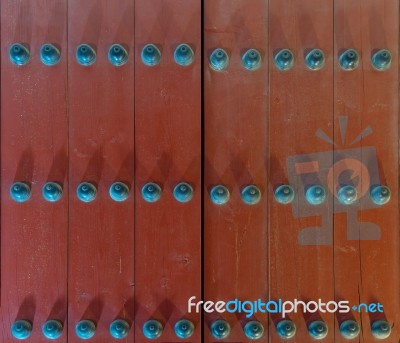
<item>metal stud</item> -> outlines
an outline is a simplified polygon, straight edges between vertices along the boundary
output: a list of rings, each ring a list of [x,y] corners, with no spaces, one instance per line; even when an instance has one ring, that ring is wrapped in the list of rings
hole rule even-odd
[[[191,200],[193,196],[193,189],[191,185],[185,182],[181,182],[174,187],[173,194],[176,200],[183,203],[187,202]]]
[[[60,61],[61,57],[61,53],[59,49],[54,45],[49,43],[45,43],[47,44],[42,45],[40,52],[40,58],[42,63],[48,66],[52,66],[55,65]]]
[[[31,189],[29,185],[27,183],[23,182],[16,182],[12,184],[12,185],[9,192],[12,199],[17,202],[24,202],[28,200],[30,198],[31,194]]]
[[[211,332],[213,337],[217,339],[224,339],[228,337],[231,331],[231,328],[229,324],[226,320],[224,320],[220,319],[222,320],[217,320],[211,324]]]
[[[376,186],[371,189],[370,194],[371,199],[375,204],[379,205],[383,205],[389,202],[389,201],[391,197],[391,193],[390,189],[386,186]]]
[[[150,320],[146,322],[145,322],[143,326],[143,333],[146,338],[151,339],[155,339],[161,336],[161,335],[163,331],[163,327],[161,323],[159,321],[155,320]]]
[[[190,65],[193,61],[194,55],[194,53],[192,49],[188,44],[184,43],[177,46],[174,53],[174,59],[177,64],[182,66],[186,66]]]
[[[356,202],[358,197],[356,188],[354,186],[348,185],[347,186],[343,186],[339,189],[338,194],[338,198],[339,202],[345,205],[350,205]]]
[[[277,328],[276,326],[278,336],[282,338],[283,339],[289,339],[295,336],[296,332],[296,326],[293,321],[287,320],[282,320],[277,324]]]
[[[282,185],[278,187],[277,187],[274,193],[276,201],[282,204],[287,204],[291,203],[294,199],[294,189],[289,185]]]
[[[178,338],[184,339],[188,338],[192,336],[194,332],[194,324],[190,321],[186,319],[182,319],[175,324],[174,329],[175,333]]]
[[[258,50],[254,49],[249,49],[243,54],[242,59],[242,64],[246,70],[256,70],[260,67],[261,63],[261,55]]]
[[[129,323],[127,321],[120,319],[118,319],[113,321],[110,325],[109,330],[111,336],[117,339],[121,339],[125,338],[128,334],[130,327]]]
[[[241,195],[243,202],[249,205],[253,205],[259,203],[259,202],[261,198],[261,192],[257,186],[253,185],[249,185],[242,189]]]
[[[282,71],[286,71],[292,68],[294,64],[294,57],[292,52],[288,49],[282,49],[275,55],[274,60],[276,68],[277,68]]]
[[[325,62],[325,56],[322,50],[318,49],[313,49],[307,54],[305,58],[305,62],[308,68],[312,70],[318,70],[322,68],[324,66]]]
[[[96,58],[96,52],[95,50],[91,45],[87,44],[82,44],[77,47],[76,54],[76,58],[78,63],[83,66],[89,66],[93,64],[95,62]]]
[[[129,196],[129,190],[130,192],[128,185],[122,182],[115,182],[110,186],[109,193],[111,199],[117,202],[121,202],[126,200]]]
[[[343,321],[340,325],[340,332],[343,337],[347,339],[352,339],[357,338],[360,332],[360,328],[357,322],[353,320],[345,320],[347,321]]]
[[[222,71],[226,69],[228,67],[229,63],[229,58],[228,54],[225,50],[221,48],[216,48],[211,54],[209,58],[209,63],[211,68],[216,71]]]
[[[95,185],[91,183],[87,182],[82,182],[77,188],[77,196],[81,201],[86,202],[90,202],[94,200],[96,198],[97,190]]]
[[[32,325],[29,321],[25,320],[17,320],[12,324],[11,329],[11,333],[14,338],[21,340],[26,339],[31,335],[32,331]]]
[[[317,340],[319,340],[323,339],[327,336],[328,332],[328,328],[326,324],[322,321],[314,321],[310,323],[308,327],[309,335],[313,338]]]
[[[384,71],[390,68],[391,64],[392,58],[390,51],[385,49],[381,49],[373,54],[371,61],[374,68],[379,71]]]
[[[62,334],[63,329],[63,325],[60,321],[56,320],[49,320],[45,322],[45,323],[42,327],[42,332],[44,336],[48,339],[50,339],[54,340],[59,338]]]
[[[9,58],[12,63],[16,65],[20,66],[24,65],[28,63],[30,58],[30,52],[28,47],[22,44],[18,43],[13,43],[15,44],[12,44],[9,50]]]
[[[246,337],[252,340],[256,340],[262,338],[264,334],[264,328],[262,324],[260,322],[256,321],[249,321],[244,327],[244,332]]]
[[[125,49],[125,47],[120,44],[113,44],[110,48],[108,54],[108,59],[111,64],[118,67],[123,65],[127,62],[129,54],[128,53],[127,49]]]
[[[155,202],[160,199],[162,193],[162,189],[161,188],[158,184],[151,182],[149,182],[143,186],[141,191],[143,199],[148,202]]]
[[[309,187],[306,192],[306,201],[312,205],[319,205],[323,203],[326,199],[326,192],[323,186],[319,185],[314,185],[310,187]]]
[[[76,336],[82,339],[89,339],[93,337],[95,333],[96,329],[96,326],[94,322],[90,320],[81,320],[76,324],[75,329]]]
[[[45,200],[50,202],[54,202],[59,201],[62,195],[62,188],[58,183],[54,182],[49,182],[45,183],[42,189],[42,195]]]
[[[374,322],[373,322],[371,327],[372,335],[377,339],[381,340],[385,339],[389,337],[391,333],[391,327],[387,321],[383,320],[378,320]]]
[[[148,66],[154,66],[158,64],[160,62],[161,58],[161,52],[156,45],[152,44],[148,44],[143,47],[141,54],[142,63]]]
[[[352,70],[358,67],[359,63],[359,56],[357,51],[353,49],[348,49],[341,54],[339,58],[339,63],[343,70]]]
[[[217,185],[212,188],[210,192],[211,201],[215,204],[220,205],[222,205],[228,202],[230,197],[230,193],[227,187],[226,187],[222,185]]]

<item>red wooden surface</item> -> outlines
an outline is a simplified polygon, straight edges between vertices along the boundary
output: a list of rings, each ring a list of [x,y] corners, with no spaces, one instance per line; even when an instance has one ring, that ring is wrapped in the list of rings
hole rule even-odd
[[[126,319],[132,326],[133,320],[134,252],[134,171],[133,167],[134,141],[134,24],[134,9],[132,0],[113,1],[109,0],[100,1],[92,0],[87,1],[69,0],[68,5],[68,82],[70,178],[69,221],[69,342],[77,342],[81,340],[75,335],[74,329],[77,322],[82,319],[92,319],[97,325],[96,335],[90,341],[97,342],[110,342],[114,340],[109,333],[109,326],[112,321],[118,318]],[[92,66],[86,67],[79,65],[75,58],[77,46],[83,43],[94,45],[98,53],[96,61]],[[108,48],[114,43],[118,43],[127,47],[130,53],[129,59],[125,65],[118,67],[111,65],[107,59]],[[98,185],[97,199],[90,203],[81,202],[76,195],[76,187],[83,181],[93,182]],[[118,203],[113,201],[108,194],[110,185],[116,181],[123,181],[129,185],[131,192],[128,200]],[[127,339],[133,340],[134,333],[132,328]]]
[[[135,342],[148,342],[142,332],[143,323],[151,318],[161,322],[164,328],[162,335],[155,341],[164,342],[175,342],[179,340],[174,334],[174,326],[177,321],[184,318],[191,320],[195,325],[195,331],[189,342],[199,342],[201,334],[200,314],[188,313],[187,302],[191,296],[201,297],[201,190],[200,183],[201,161],[200,118],[201,88],[201,65],[200,0],[169,0],[161,2],[153,0],[136,0],[135,5],[135,162],[136,201],[135,214]],[[194,62],[186,67],[180,66],[174,62],[173,55],[176,46],[181,43],[188,43],[194,51]],[[156,44],[163,53],[159,65],[150,67],[143,64],[140,55],[144,46],[149,43]],[[162,187],[162,197],[155,203],[147,203],[142,199],[141,189],[146,182],[156,182]],[[171,192],[178,182],[188,182],[194,189],[194,195],[191,201],[184,203],[178,203]]]
[[[351,146],[359,152],[362,162],[370,169],[374,162],[363,149],[373,146],[376,150],[379,178],[382,184],[388,186],[393,193],[390,202],[380,208],[368,208],[358,202],[356,217],[359,223],[354,226],[361,236],[366,229],[365,223],[373,223],[380,228],[381,236],[380,240],[348,240],[347,233],[349,229],[348,215],[343,214],[335,216],[335,298],[343,298],[356,305],[363,303],[379,302],[383,305],[384,313],[360,313],[352,311],[351,316],[362,325],[363,331],[360,337],[360,342],[376,342],[370,328],[373,321],[385,318],[393,328],[392,334],[386,341],[397,342],[399,334],[399,279],[398,234],[399,216],[398,193],[398,28],[398,1],[358,1],[350,3],[343,1],[335,1],[335,52],[354,47],[361,55],[360,67],[350,72],[342,71],[339,66],[335,64],[335,141],[340,142],[339,116],[349,116],[343,148],[347,148],[358,135],[370,127],[373,132]],[[393,62],[389,70],[382,72],[374,70],[371,64],[372,52],[383,48],[391,50]],[[368,174],[361,174],[360,184],[367,187],[372,176],[370,170]],[[337,332],[337,342],[345,342]],[[369,192],[363,197],[368,198]]]
[[[326,202],[315,209],[313,214],[307,214],[312,206],[305,203],[305,188],[319,182],[326,188],[322,180],[318,180],[319,176],[312,174],[289,174],[289,157],[324,152],[324,161],[329,164],[332,159],[332,147],[315,136],[316,131],[320,128],[332,137],[333,127],[333,65],[335,56],[332,50],[333,31],[332,12],[332,1],[305,0],[300,2],[288,0],[279,1],[271,0],[269,4],[269,46],[270,69],[269,83],[270,95],[269,110],[270,114],[269,127],[269,217],[270,298],[274,300],[293,301],[295,299],[307,302],[321,299],[325,302],[333,300],[334,291],[333,258],[333,245],[323,241],[322,237],[332,238],[332,227],[329,228],[330,206],[332,196],[328,194]],[[328,335],[323,342],[334,342],[333,334],[334,316],[328,313],[303,313],[303,309],[300,305],[298,312],[287,315],[286,319],[291,319],[297,327],[297,332],[291,341],[300,343],[313,341],[308,332],[307,325],[314,320],[323,320],[328,326]],[[274,198],[274,190],[281,184],[290,184],[295,177],[299,181],[292,185],[296,194],[293,203],[288,205],[279,204]],[[289,71],[279,71],[274,65],[273,58],[278,51],[284,48],[290,49],[294,55],[294,65]],[[304,60],[306,53],[315,48],[319,48],[324,52],[326,60],[323,68],[319,70],[309,70],[306,66]],[[283,319],[281,314],[271,314],[270,336],[271,342],[283,341],[276,335],[276,324]],[[318,243],[300,244],[299,240],[309,227],[316,227],[313,241]],[[314,160],[310,156],[309,163]]]
[[[50,2],[42,0],[32,1],[1,1],[1,185],[1,326],[0,341],[7,343],[13,341],[11,337],[11,325],[15,320],[24,319],[33,323],[32,342],[45,342],[40,329],[47,319],[58,319],[66,326],[67,300],[67,211],[68,195],[67,172],[66,51],[66,1],[60,0]],[[53,43],[60,46],[63,56],[59,64],[49,68],[42,64],[39,58],[39,51],[43,43]],[[31,52],[31,59],[27,65],[18,67],[8,60],[9,47],[16,42],[28,45]],[[17,181],[23,181],[31,184],[32,196],[26,203],[15,203],[9,196],[10,186]],[[56,181],[63,185],[64,191],[62,199],[55,203],[46,202],[41,195],[43,184],[48,181]],[[66,331],[58,341],[66,343]]]
[[[267,126],[269,114],[268,109],[268,39],[266,22],[268,10],[265,2],[256,0],[248,1],[212,1],[205,1],[204,29],[204,182],[204,300],[215,301],[227,301],[236,299],[253,301],[268,299],[268,262],[267,211]],[[218,319],[227,319],[232,331],[226,342],[249,342],[242,329],[249,320],[258,320],[264,326],[265,332],[261,342],[268,342],[268,315],[258,313],[248,318],[244,312],[236,314],[226,312],[221,314],[215,313],[205,315],[204,342],[216,342],[210,331],[211,324]],[[223,48],[228,52],[230,60],[228,68],[220,72],[212,70],[209,65],[209,56],[215,48]],[[261,68],[250,72],[242,66],[241,59],[244,52],[251,47],[260,51],[262,58]],[[226,185],[231,194],[229,202],[223,205],[217,205],[211,202],[210,193],[211,188],[218,184]],[[261,190],[262,198],[257,205],[246,205],[241,198],[241,192],[244,187],[251,184],[256,185]]]

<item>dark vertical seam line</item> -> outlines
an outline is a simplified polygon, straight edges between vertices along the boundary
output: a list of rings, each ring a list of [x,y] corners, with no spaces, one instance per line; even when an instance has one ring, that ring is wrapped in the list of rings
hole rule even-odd
[[[268,293],[268,302],[271,298],[271,274],[270,276],[271,270],[270,266],[271,262],[271,254],[270,247],[271,249],[270,235],[271,231],[270,222],[270,169],[270,127],[271,109],[270,103],[271,99],[270,94],[270,65],[269,61],[270,51],[270,15],[269,17],[270,0],[267,0],[267,57],[266,59],[267,63],[267,114],[266,112],[267,120],[267,146],[266,177],[267,176],[265,189],[267,194],[266,199],[267,210],[266,212],[267,216],[266,220],[267,232],[267,265],[268,271],[267,273],[268,277],[267,281]],[[269,314],[267,316],[267,335],[268,342],[271,342],[271,335],[270,331],[271,325],[271,318]]]
[[[332,92],[332,119],[333,125],[332,123],[333,132],[332,139],[335,140],[335,86],[336,88],[335,79],[335,61],[336,57],[335,52],[335,0],[332,0],[332,11],[333,9],[332,18],[332,55],[333,53],[332,60],[332,87],[333,85]],[[332,256],[332,261],[333,283],[333,300],[337,302],[336,295],[336,288],[335,265],[335,219],[334,212],[335,202],[334,200],[336,195],[332,195]],[[333,315],[333,333],[334,343],[336,340],[336,326],[335,315]],[[334,155],[335,147],[333,144],[332,157],[332,165],[334,162]]]
[[[66,74],[65,97],[65,101],[67,121],[67,175],[67,196],[68,194],[67,203],[67,237],[66,244],[67,242],[66,262],[67,266],[66,285],[66,300],[67,298],[66,307],[66,327],[69,328],[69,291],[70,251],[70,191],[70,149],[70,127],[69,104],[69,55],[68,57],[69,49],[69,4],[68,0],[65,0],[65,6],[66,14],[64,27],[66,27],[66,50],[65,54],[66,58]],[[66,333],[66,340],[68,343],[69,337],[69,331],[67,328]]]
[[[201,200],[200,211],[201,217],[200,222],[201,248],[201,300],[205,299],[204,298],[205,287],[204,283],[205,279],[204,256],[205,251],[204,248],[205,231],[204,224],[204,211],[205,189],[204,185],[205,175],[205,139],[204,141],[205,133],[204,96],[204,52],[204,18],[205,0],[200,0],[201,2],[200,6],[201,6],[200,12],[201,12],[200,32],[201,36],[201,56],[200,60],[201,90],[200,118],[201,126],[201,140],[200,144],[201,152],[201,169],[200,174]],[[200,315],[202,325],[201,336],[201,342],[204,342],[204,333],[206,329],[205,327],[206,325],[204,319],[204,312],[202,309]]]
[[[136,97],[135,88],[136,54],[136,48],[135,41],[136,34],[135,7],[136,3],[135,0],[132,0],[133,4],[133,53],[133,73],[132,77],[133,87],[133,127],[133,171],[133,183],[131,187],[133,191],[133,228],[132,226],[133,233],[132,237],[133,261],[133,285],[132,290],[133,302],[133,313],[130,315],[133,320],[132,327],[133,331],[133,343],[135,340],[136,332],[136,327],[133,323],[135,323],[136,303],[135,299],[136,281],[136,258],[135,260],[136,253],[135,236],[136,232],[135,227],[136,229],[136,125],[135,127],[136,120],[135,111]]]

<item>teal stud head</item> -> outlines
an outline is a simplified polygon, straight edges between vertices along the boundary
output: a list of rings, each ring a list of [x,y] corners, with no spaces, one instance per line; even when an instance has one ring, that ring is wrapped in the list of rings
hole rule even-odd
[[[354,186],[350,185],[345,185],[347,186],[342,186],[338,191],[338,192],[337,196],[340,203],[346,205],[350,205],[356,202],[358,197],[356,188]]]
[[[282,320],[277,324],[276,328],[278,336],[282,338],[283,339],[289,339],[295,336],[296,332],[296,325],[290,320]]]
[[[62,336],[63,327],[62,323],[60,321],[56,320],[49,320],[45,322],[45,323],[42,327],[42,332],[44,336],[48,339],[52,339],[53,340],[57,339]]]
[[[141,59],[143,63],[147,66],[154,66],[160,63],[161,57],[161,52],[156,45],[152,44],[148,44],[143,47],[141,54]]]
[[[392,57],[390,51],[385,49],[383,49],[374,53],[371,59],[372,64],[375,69],[379,71],[384,71],[390,68],[392,60]]]
[[[209,64],[212,69],[216,71],[222,71],[226,69],[228,67],[229,63],[229,58],[228,54],[225,50],[221,48],[216,48],[218,49],[213,50],[209,58]]]
[[[373,336],[377,339],[381,340],[386,339],[390,336],[391,332],[391,327],[387,321],[383,320],[377,320],[372,323],[371,330]]]
[[[51,202],[55,202],[61,199],[62,195],[62,188],[58,183],[54,182],[49,182],[45,183],[42,189],[42,195],[45,200]]]
[[[193,335],[194,331],[195,328],[193,323],[190,321],[186,319],[182,319],[175,324],[174,329],[175,333],[178,338],[185,339],[190,337]]]
[[[210,192],[210,197],[212,202],[217,205],[221,205],[225,204],[229,201],[230,197],[230,193],[227,187],[226,187],[222,185],[217,185],[212,188]]]
[[[89,339],[93,337],[95,335],[96,327],[95,323],[89,320],[81,320],[76,324],[75,329],[76,336],[82,339]]]
[[[55,65],[60,61],[61,57],[61,53],[59,49],[54,45],[49,43],[45,43],[41,48],[40,53],[40,59],[42,63],[48,66],[51,66]]]
[[[323,186],[319,185],[314,185],[310,187],[309,187],[306,192],[306,199],[309,204],[314,205],[319,205],[325,202],[326,198],[326,192]]]
[[[277,187],[274,193],[276,201],[282,204],[287,204],[291,203],[294,199],[294,194],[295,196],[294,189],[289,185],[282,185],[278,187]]]
[[[76,59],[79,64],[83,66],[89,66],[95,63],[96,59],[96,52],[94,48],[91,45],[87,44],[82,44],[77,47],[76,54]]]
[[[264,328],[262,324],[260,322],[256,321],[249,321],[244,327],[244,331],[245,335],[248,339],[255,340],[262,338],[264,334]]]
[[[193,196],[193,189],[191,185],[185,182],[181,182],[175,186],[173,192],[174,198],[178,201],[183,203],[191,200]]]
[[[121,339],[125,338],[128,334],[130,327],[129,323],[127,321],[120,319],[118,319],[113,321],[110,325],[109,329],[110,333],[111,336],[117,339]]]
[[[294,63],[294,56],[290,49],[282,49],[275,55],[274,60],[274,61],[276,68],[282,71],[286,71],[291,69],[293,67]]]
[[[244,188],[243,189],[241,193],[242,200],[245,204],[252,205],[258,204],[261,198],[261,192],[257,186],[253,185],[249,185]]]
[[[121,202],[126,200],[129,196],[129,190],[130,192],[128,185],[122,182],[115,182],[110,186],[109,193],[111,199],[117,202]]]
[[[177,64],[182,66],[186,66],[190,65],[193,61],[194,57],[194,53],[192,49],[188,44],[184,43],[177,46],[174,52],[174,59]]]
[[[308,329],[309,335],[313,338],[317,340],[319,340],[323,339],[327,336],[328,332],[328,328],[326,324],[322,321],[314,321],[309,324]]]
[[[347,339],[353,339],[359,336],[360,330],[360,328],[357,322],[353,320],[345,320],[347,321],[343,321],[340,325],[340,332],[343,337]]]
[[[159,321],[155,320],[150,320],[146,322],[145,322],[142,329],[143,333],[144,336],[149,339],[155,339],[161,336],[161,335],[163,331],[163,327],[161,323]]]
[[[386,186],[376,186],[371,189],[370,194],[371,199],[375,204],[379,205],[383,205],[389,202],[389,201],[391,197],[391,193],[390,189]]]
[[[214,338],[219,339],[223,339],[227,338],[230,334],[231,330],[231,328],[229,324],[226,320],[224,320],[220,319],[222,320],[217,320],[211,324],[211,333]]]
[[[25,320],[17,320],[12,324],[11,329],[11,333],[13,337],[19,340],[23,340],[28,338],[31,335],[32,331],[32,325],[29,321]]]
[[[314,70],[318,70],[322,68],[325,64],[325,56],[322,50],[318,49],[313,49],[306,55],[305,60],[306,65],[309,69]]]
[[[86,202],[90,202],[94,200],[95,200],[97,194],[97,190],[95,185],[91,183],[87,182],[82,182],[77,188],[77,196],[81,201]]]
[[[255,49],[249,49],[243,54],[242,59],[242,64],[244,68],[251,71],[259,69],[261,65],[261,55],[259,51]]]
[[[22,44],[18,43],[13,43],[15,44],[12,44],[9,50],[9,58],[12,63],[16,65],[20,66],[24,65],[28,63],[30,59],[30,52],[28,47]]]
[[[342,69],[347,70],[353,70],[358,67],[359,63],[359,55],[357,51],[353,49],[349,49],[345,51],[339,56],[339,63]]]
[[[148,182],[150,183],[147,183],[143,186],[141,191],[142,197],[146,202],[155,202],[159,200],[161,196],[162,192],[162,191],[161,187],[157,184],[152,182]]]
[[[16,182],[11,185],[10,190],[11,191],[9,191],[11,199],[17,202],[24,202],[28,200],[30,198],[31,194],[31,189],[29,185],[27,183],[23,182]]]
[[[111,64],[116,67],[124,65],[127,62],[129,54],[126,48],[120,44],[114,44],[109,48],[108,55],[108,59]]]

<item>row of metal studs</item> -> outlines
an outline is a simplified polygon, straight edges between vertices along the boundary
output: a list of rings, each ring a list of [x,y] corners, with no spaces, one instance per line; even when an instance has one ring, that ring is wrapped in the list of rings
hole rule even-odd
[[[14,43],[10,48],[9,55],[11,62],[17,65],[25,65],[30,60],[30,52],[27,46],[20,43]],[[82,44],[78,46],[76,53],[76,59],[78,63],[84,66],[89,66],[95,63],[97,54],[93,46],[89,44]],[[58,63],[61,58],[61,52],[55,45],[48,43],[42,46],[40,52],[40,58],[43,64],[51,66]],[[216,48],[210,55],[209,59],[210,67],[217,71],[223,71],[229,66],[229,55],[223,48]],[[129,54],[127,49],[122,44],[113,44],[110,48],[108,54],[108,59],[111,64],[115,66],[121,66],[127,62]],[[193,62],[194,52],[190,45],[183,43],[177,46],[174,52],[174,59],[177,64],[183,66],[188,66]],[[143,63],[148,66],[155,66],[161,61],[161,50],[154,44],[148,44],[143,47],[141,54],[141,58]],[[308,68],[312,70],[320,70],[325,64],[325,53],[320,49],[312,49],[305,55],[305,63]],[[280,70],[285,71],[291,69],[294,64],[294,56],[291,50],[287,49],[282,49],[275,54],[274,58],[275,66]],[[382,49],[375,52],[371,58],[371,63],[376,70],[382,71],[386,70],[390,67],[392,58],[389,50]],[[352,70],[358,67],[359,63],[359,53],[354,49],[348,49],[340,54],[339,59],[340,66],[345,70]],[[248,70],[255,70],[260,67],[262,58],[260,52],[256,49],[248,49],[242,56],[242,66]]]
[[[324,187],[320,185],[314,185],[306,189],[305,197],[308,203],[312,205],[320,205],[324,203],[326,199],[326,191]],[[30,198],[31,192],[30,186],[24,182],[15,182],[10,189],[10,195],[13,200],[17,202],[25,202]],[[337,193],[338,201],[344,205],[350,205],[358,201],[357,188],[351,185],[345,185],[340,188]],[[97,192],[97,188],[93,183],[87,182],[82,182],[77,188],[77,197],[84,202],[91,202],[96,198]],[[376,186],[371,189],[370,194],[371,201],[377,205],[383,205],[389,202],[391,195],[390,189],[386,186]],[[141,193],[144,200],[148,202],[157,202],[161,197],[162,189],[157,183],[149,182],[142,187]],[[129,186],[122,182],[114,182],[109,189],[109,194],[112,200],[119,202],[124,201],[129,197]],[[52,182],[47,182],[42,189],[42,195],[45,200],[52,202],[60,200],[62,195],[62,188],[58,183]],[[174,187],[173,194],[176,200],[183,203],[191,200],[194,192],[193,188],[189,183],[181,182]],[[241,194],[243,202],[249,205],[253,205],[259,203],[261,196],[261,191],[256,185],[248,185],[242,189]],[[216,185],[210,191],[210,196],[211,200],[214,204],[221,205],[226,204],[230,198],[230,192],[226,186],[222,185]],[[275,189],[274,195],[277,202],[284,204],[290,204],[295,198],[294,188],[289,185],[281,185]]]
[[[11,333],[13,337],[20,340],[27,339],[31,334],[33,328],[31,322],[24,320],[19,320],[14,322],[11,328]],[[62,336],[63,324],[57,320],[48,320],[42,327],[42,333],[46,338],[54,340]],[[80,320],[75,327],[75,334],[82,339],[90,339],[95,335],[96,329],[96,324],[90,320]],[[130,329],[130,325],[126,320],[118,319],[110,323],[109,332],[111,336],[117,339],[124,339],[128,334]],[[160,337],[164,328],[161,323],[155,320],[148,320],[143,326],[143,335],[149,339],[154,339]],[[175,324],[174,329],[175,333],[178,338],[185,339],[193,335],[194,329],[194,324],[190,321],[186,319],[182,319]]]

